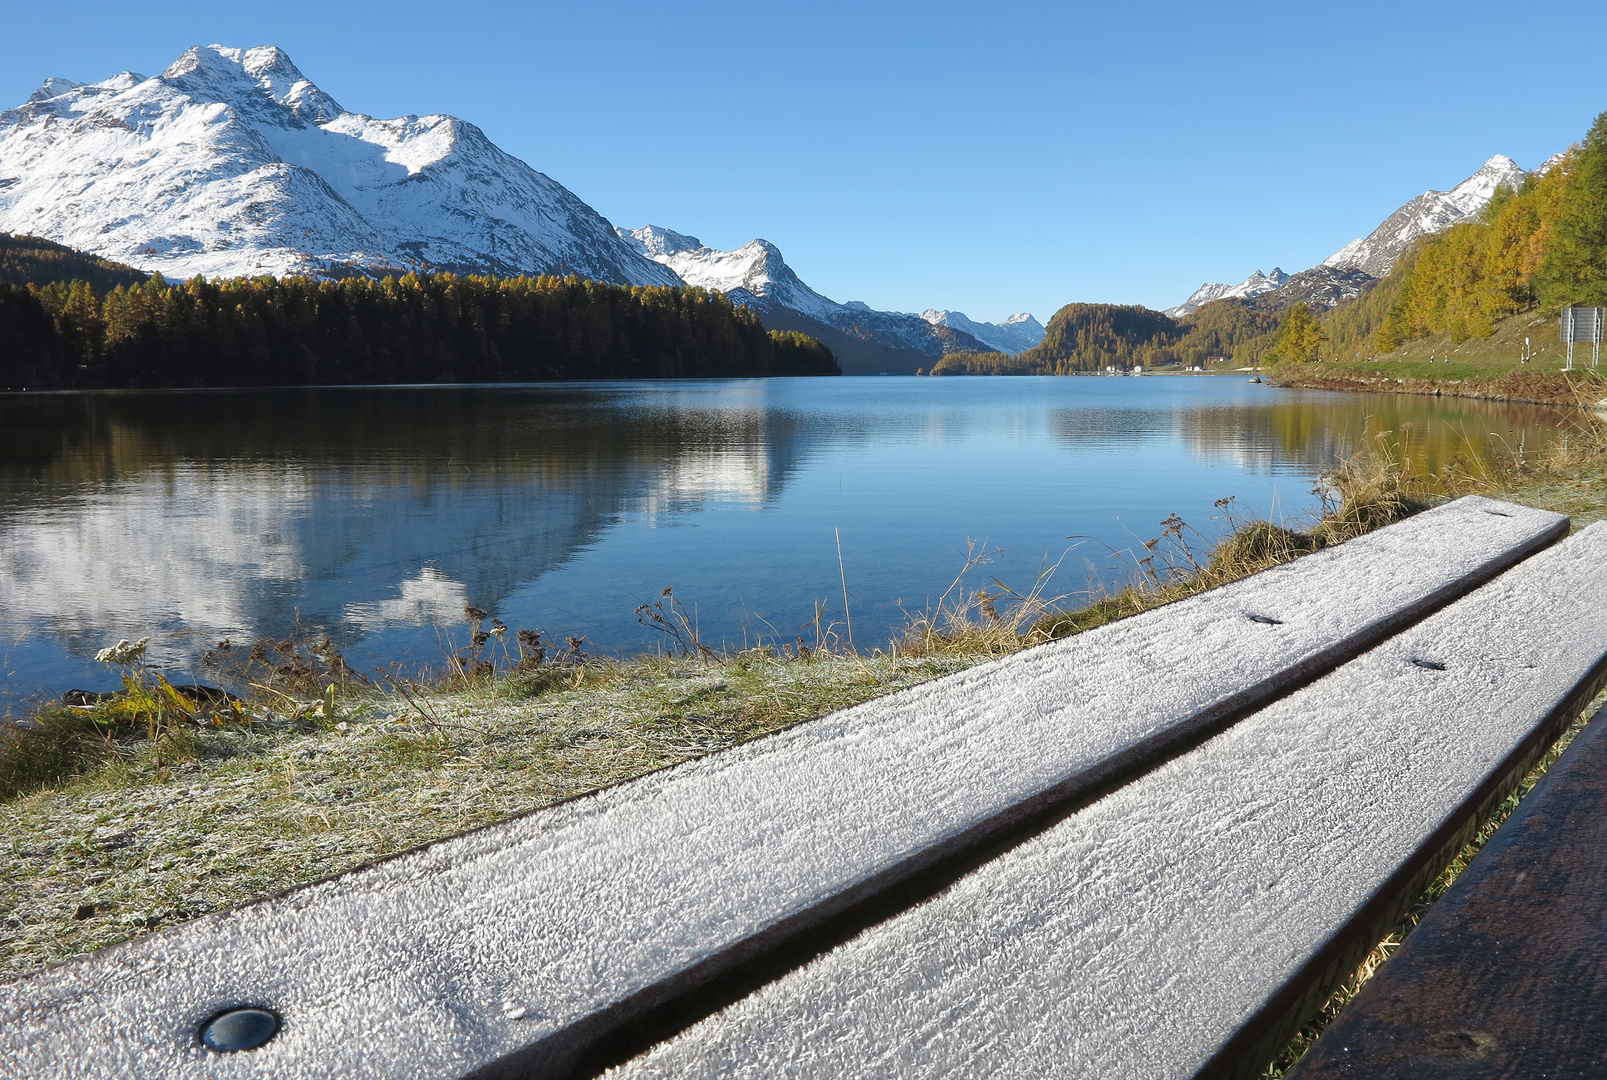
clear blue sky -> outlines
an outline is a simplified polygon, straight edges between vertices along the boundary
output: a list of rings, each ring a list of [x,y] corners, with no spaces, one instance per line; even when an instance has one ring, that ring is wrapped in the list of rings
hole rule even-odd
[[[945,306],[985,320],[1028,309],[1043,319],[1072,299],[1171,305],[1205,280],[1238,280],[1256,269],[1310,267],[1423,189],[1450,187],[1498,152],[1529,168],[1580,137],[1607,102],[1607,68],[1593,43],[1607,40],[1607,6],[1599,3],[1093,4],[699,3],[695,2],[219,4],[215,2],[43,4],[0,2],[0,105],[19,104],[47,74],[93,82],[129,68],[153,76],[190,44],[277,45],[346,108],[379,116],[447,112],[466,119],[620,225],[661,224],[728,248],[760,235],[776,243],[804,280],[831,297],[900,311]]]

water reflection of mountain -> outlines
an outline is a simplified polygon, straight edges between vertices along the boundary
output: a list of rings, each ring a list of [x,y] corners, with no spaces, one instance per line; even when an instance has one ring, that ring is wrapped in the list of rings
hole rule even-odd
[[[352,621],[363,627],[456,621],[466,601],[493,609],[513,590],[571,559],[624,514],[658,515],[713,501],[762,505],[775,497],[806,448],[797,422],[744,399],[752,384],[735,383],[711,394],[707,409],[655,408],[650,397],[583,388],[366,389],[183,394],[105,394],[0,398],[0,590],[8,599],[0,624],[12,633],[40,627],[81,655],[111,633],[189,632],[202,639],[283,631],[297,620],[331,629]]]

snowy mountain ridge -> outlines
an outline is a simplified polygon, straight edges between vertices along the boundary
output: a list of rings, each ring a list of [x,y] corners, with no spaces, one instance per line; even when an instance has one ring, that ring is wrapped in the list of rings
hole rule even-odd
[[[94,85],[50,77],[21,107],[0,112],[0,232],[35,235],[174,278],[259,275],[381,273],[417,268],[496,274],[571,273],[620,284],[676,286],[685,283],[721,290],[763,312],[768,325],[822,335],[852,371],[915,371],[948,350],[989,348],[959,326],[903,313],[876,311],[860,302],[838,304],[804,285],[769,242],[758,239],[730,253],[709,249],[694,237],[664,229],[618,230],[566,188],[495,146],[477,126],[445,114],[380,119],[348,110],[312,82],[276,47],[237,48],[193,46],[154,79],[128,71]],[[998,329],[1007,335],[1025,332],[1012,320]]]
[[[444,114],[382,120],[348,111],[304,76],[281,50],[271,46],[243,50],[216,46],[191,48],[154,79],[127,72],[93,85],[51,78],[23,106],[0,113],[0,231],[38,235],[175,278],[377,270],[422,265],[462,271],[501,273],[570,272],[627,284],[679,284],[673,273],[621,242],[604,219],[561,185],[497,148],[475,125]]]
[[[1181,304],[1166,310],[1162,313],[1174,318],[1181,318],[1192,313],[1206,303],[1225,298],[1252,298],[1282,287],[1288,280],[1289,276],[1277,267],[1269,274],[1264,274],[1259,269],[1241,282],[1235,285],[1213,282],[1204,284]]]
[[[944,310],[927,309],[919,316],[933,326],[946,326],[967,333],[992,349],[1013,355],[1034,347],[1043,341],[1045,333],[1044,326],[1028,313],[1016,313],[999,323],[978,323],[959,312]]]
[[[778,248],[764,239],[756,239],[733,251],[713,250],[695,237],[650,225],[634,230],[615,229],[616,234],[633,245],[639,253],[671,269],[686,284],[722,291],[739,303],[747,303],[762,311],[776,306],[830,321],[844,308],[806,286],[785,262]]]
[[[860,341],[912,354],[901,366],[911,369],[954,349],[983,351],[990,347],[963,328],[934,323],[922,317],[898,312],[878,311],[857,300],[838,304],[807,286],[786,263],[778,247],[760,238],[730,252],[711,248],[697,238],[649,224],[637,229],[615,229],[616,234],[642,255],[670,268],[686,284],[716,290],[761,312],[768,326],[780,329],[797,329],[823,338],[845,360],[845,370],[854,366]],[[882,355],[875,364],[866,357],[867,371],[899,366],[899,358]]]
[[[1327,307],[1355,296],[1373,280],[1387,275],[1400,255],[1420,236],[1440,232],[1461,220],[1482,210],[1502,187],[1517,189],[1528,174],[1506,155],[1495,155],[1450,191],[1427,191],[1397,209],[1367,236],[1353,240],[1312,269],[1294,276],[1300,297],[1275,297],[1256,305],[1280,311],[1297,301]],[[1271,275],[1254,274],[1237,285],[1206,283],[1181,304],[1164,311],[1173,318],[1183,318],[1210,301],[1231,297],[1253,299],[1287,288],[1292,278],[1275,268]],[[1556,154],[1534,171],[1541,176],[1562,160],[1565,154]]]
[[[1463,218],[1481,211],[1502,187],[1517,189],[1528,175],[1510,157],[1495,154],[1473,174],[1449,191],[1426,191],[1399,208],[1367,236],[1353,240],[1323,261],[1322,266],[1361,270],[1375,277],[1386,277],[1396,260],[1418,237],[1442,231]],[[1556,162],[1555,156],[1541,168],[1546,170]]]

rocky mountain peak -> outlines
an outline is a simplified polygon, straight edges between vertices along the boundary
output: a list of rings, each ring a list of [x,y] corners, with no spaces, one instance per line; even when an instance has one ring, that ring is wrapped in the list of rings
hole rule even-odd
[[[1481,197],[1486,201],[1501,187],[1515,188],[1521,185],[1527,174],[1514,160],[1507,156],[1498,154],[1490,158],[1473,174],[1452,189],[1452,194],[1456,195]]]
[[[920,317],[931,325],[948,327],[972,336],[992,350],[1007,353],[1012,355],[1034,347],[1042,341],[1045,333],[1043,326],[1029,313],[1017,313],[999,323],[978,322],[957,311],[929,309],[922,312]]]
[[[189,48],[165,70],[161,78],[180,90],[205,100],[219,101],[251,112],[264,99],[287,109],[299,120],[309,123],[325,123],[347,112],[335,100],[306,78],[282,50],[272,45],[241,49],[214,44]]]
[[[1251,299],[1262,294],[1279,289],[1288,281],[1289,276],[1276,265],[1270,273],[1264,273],[1258,269],[1240,283],[1234,285],[1218,282],[1206,282],[1180,305],[1165,310],[1164,314],[1174,318],[1181,318],[1190,314],[1205,304],[1216,300],[1228,298]]]
[[[616,234],[630,243],[646,257],[655,259],[685,251],[696,251],[706,246],[698,238],[649,224],[638,229],[626,230],[615,227]]]
[[[1367,236],[1352,241],[1323,261],[1324,266],[1360,270],[1374,277],[1386,277],[1395,262],[1419,236],[1440,232],[1459,221],[1482,210],[1501,187],[1515,188],[1521,185],[1527,174],[1509,157],[1495,154],[1474,173],[1448,191],[1429,190],[1400,207]]]
[[[28,103],[33,104],[47,101],[78,88],[84,84],[72,80],[55,77],[50,77],[45,79],[41,86],[28,99]]]

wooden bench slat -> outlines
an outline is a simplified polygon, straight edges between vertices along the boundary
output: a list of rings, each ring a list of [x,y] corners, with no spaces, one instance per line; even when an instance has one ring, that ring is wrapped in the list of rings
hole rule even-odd
[[[809,932],[824,920],[1109,783],[1345,660],[1565,534],[1565,517],[1469,497],[1367,536],[1153,612],[896,694],[655,775],[433,845],[283,896],[199,920],[0,987],[0,1059],[27,1062],[43,1075],[70,1062],[74,1075],[136,1077],[462,1076],[479,1069],[556,1075],[652,1009],[696,995],[709,981]],[[240,1003],[271,1007],[285,1018],[282,1032],[262,1049],[218,1058],[199,1046],[194,1032],[210,1014]]]
[[[1289,1074],[1289,1080],[1365,1077],[1375,1080],[1469,1080],[1607,1077],[1607,714],[1592,721],[1403,944]]]
[[[1315,683],[1259,712],[978,869],[944,894],[877,926],[607,1075],[619,1080],[659,1077],[1000,1077],[1177,1078],[1255,1074],[1283,1044],[1296,1013],[1307,1012],[1380,936],[1423,882],[1464,840],[1477,812],[1501,793],[1599,688],[1607,669],[1607,529],[1593,526]]]

